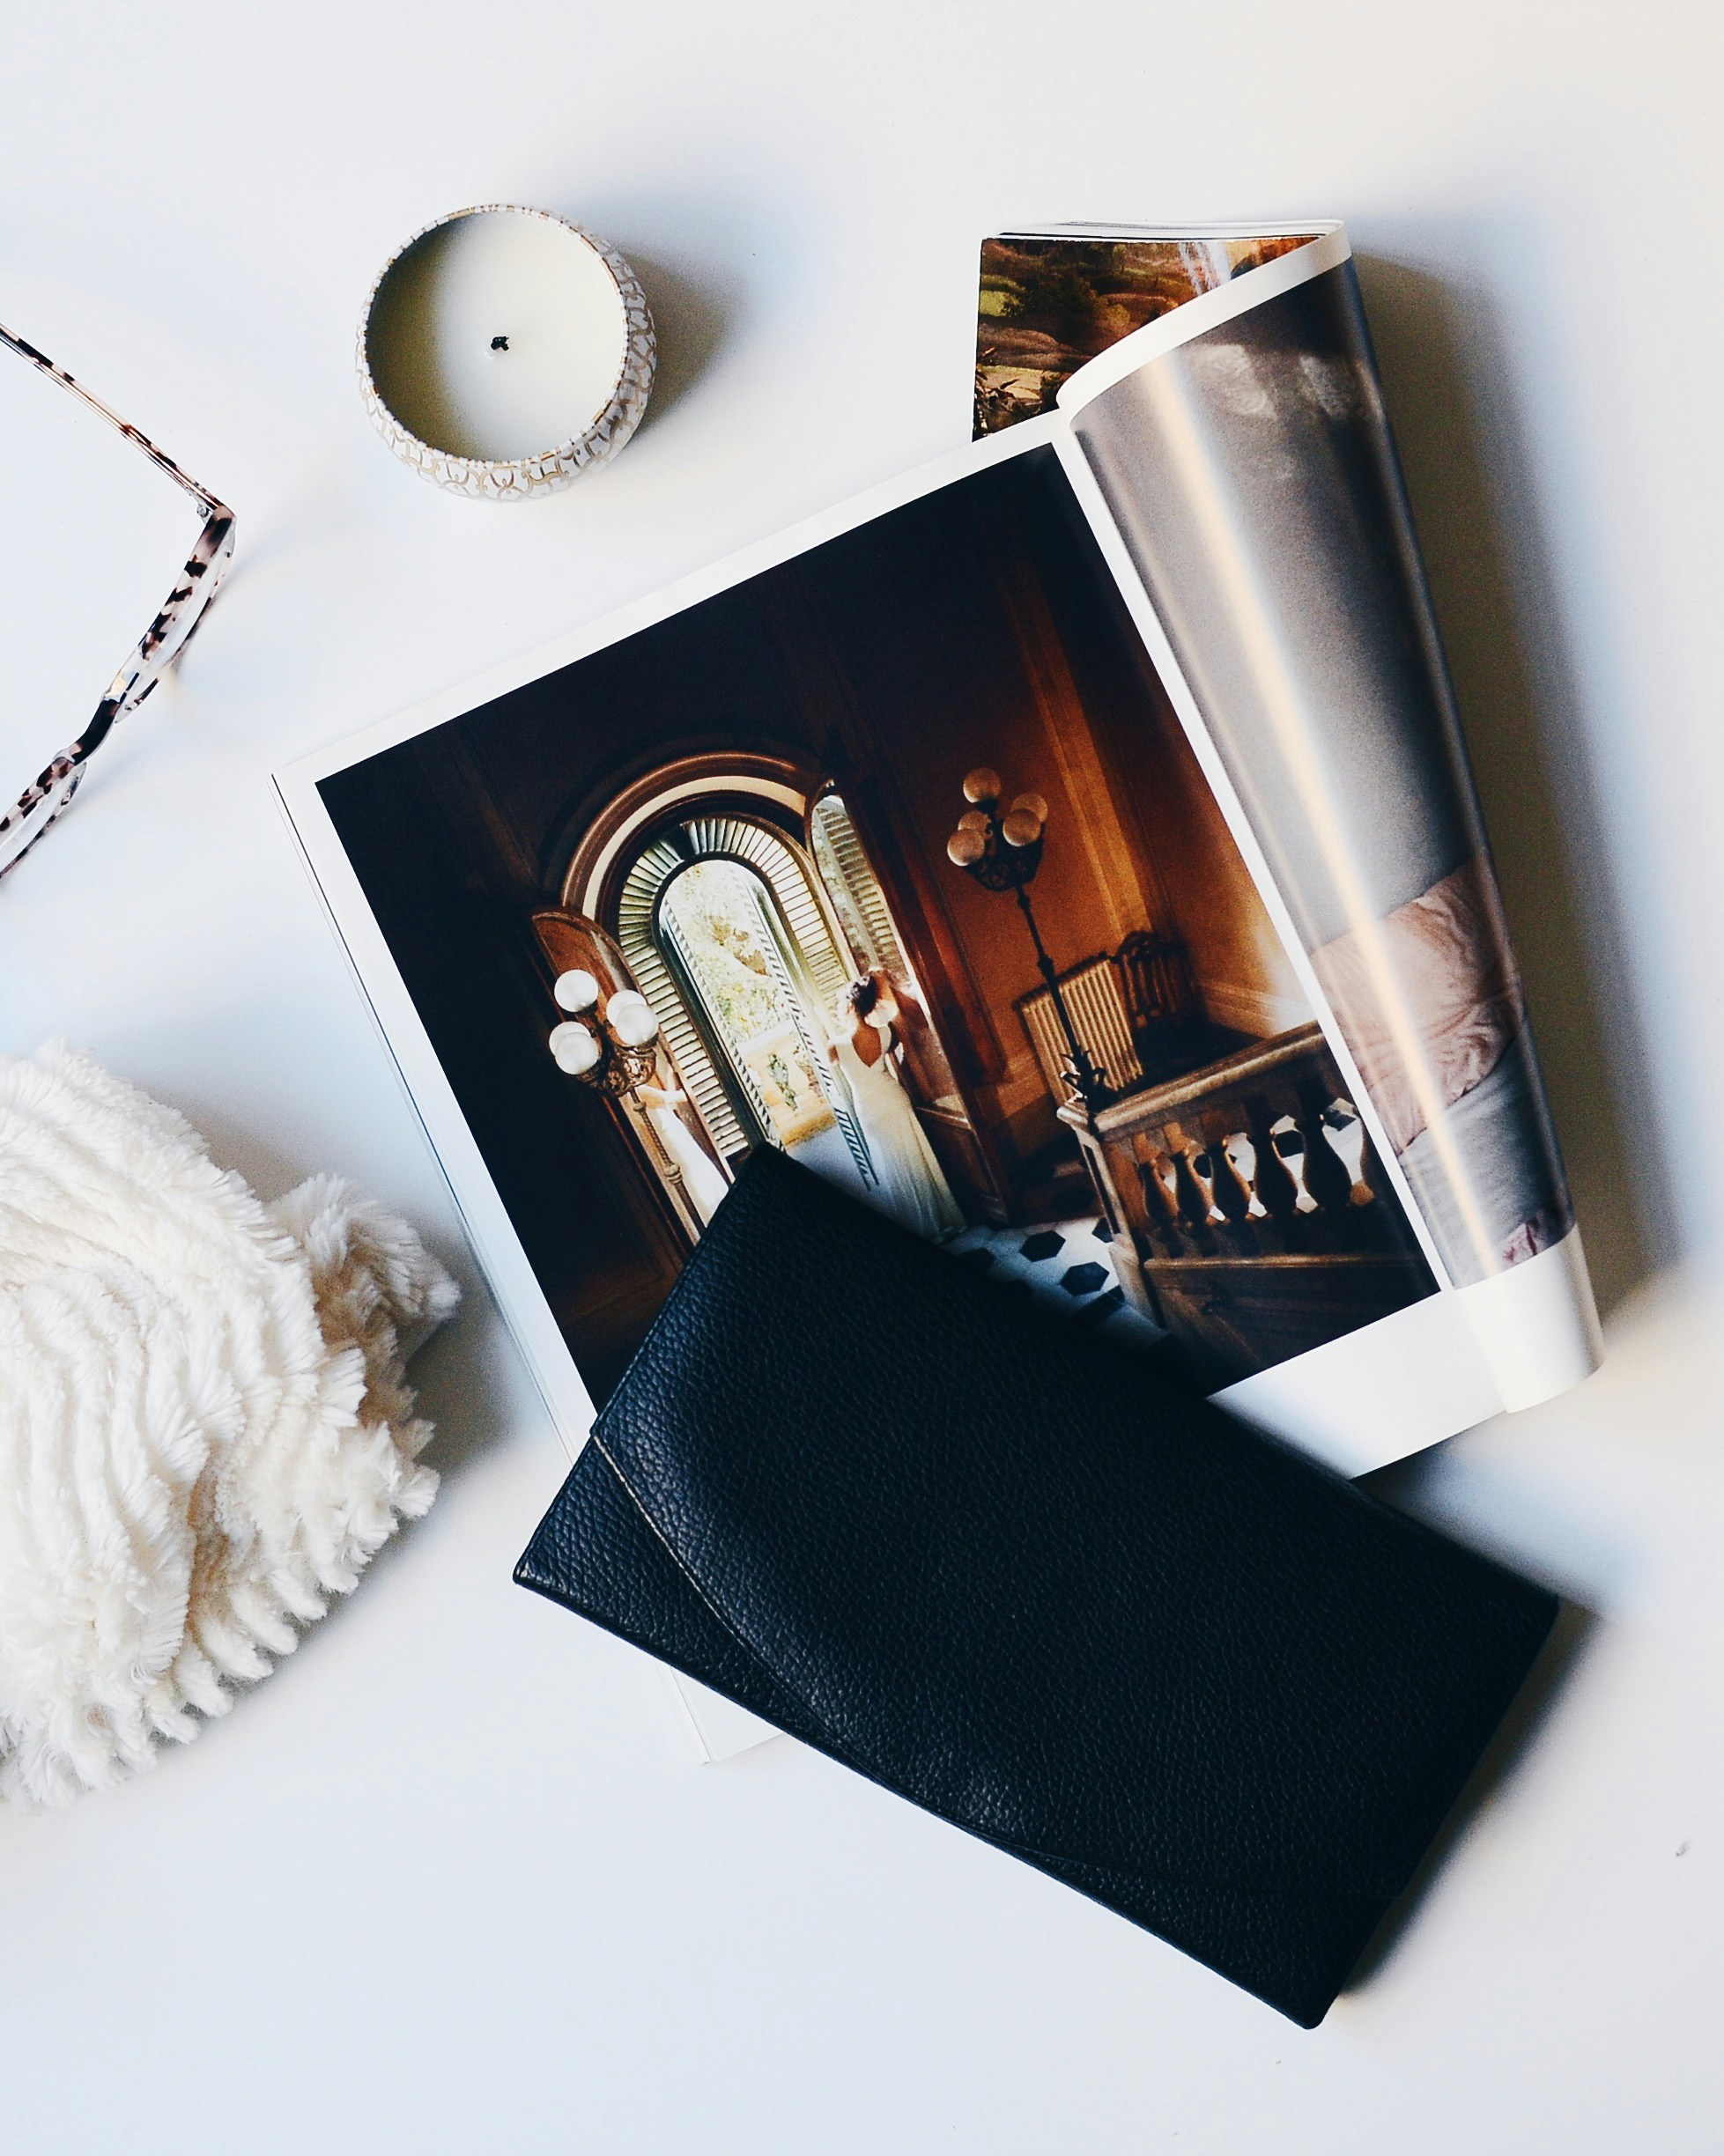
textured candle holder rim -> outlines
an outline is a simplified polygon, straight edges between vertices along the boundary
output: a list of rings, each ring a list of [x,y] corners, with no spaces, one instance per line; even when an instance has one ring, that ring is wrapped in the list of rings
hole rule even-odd
[[[470,498],[503,501],[521,500],[560,491],[582,471],[607,460],[625,444],[644,416],[658,358],[655,326],[644,292],[626,258],[587,227],[548,211],[517,203],[492,203],[469,206],[433,219],[403,240],[376,275],[363,309],[358,329],[356,359],[365,405],[379,433],[396,454],[431,483]],[[379,292],[398,261],[428,234],[468,218],[498,212],[536,218],[572,233],[594,250],[613,279],[625,311],[626,331],[622,367],[608,402],[586,431],[542,452],[515,459],[489,460],[463,456],[425,441],[404,426],[384,400],[373,377],[368,353],[368,333]]]

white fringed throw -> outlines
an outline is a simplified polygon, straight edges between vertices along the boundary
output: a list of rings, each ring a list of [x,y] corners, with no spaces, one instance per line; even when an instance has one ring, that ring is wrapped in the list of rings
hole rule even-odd
[[[0,1058],[0,1796],[31,1805],[63,1803],[149,1767],[161,1738],[186,1741],[233,1703],[232,1686],[258,1680],[360,1572],[401,1521],[427,1510],[438,1479],[417,1459],[430,1436],[403,1374],[411,1340],[452,1311],[458,1290],[411,1229],[334,1178],[317,1178],[266,1207],[236,1173],[220,1171],[185,1119],[58,1043],[29,1058]]]

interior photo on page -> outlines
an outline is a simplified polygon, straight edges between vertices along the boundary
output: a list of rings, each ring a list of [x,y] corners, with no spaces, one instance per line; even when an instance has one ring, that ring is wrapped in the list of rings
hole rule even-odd
[[[596,1396],[618,1375],[747,1153],[770,1143],[1020,1295],[1037,1297],[1108,1340],[1173,1339],[1211,1386],[1297,1355],[1431,1293],[1435,1284],[1399,1202],[1386,1186],[1322,1032],[1060,470],[1045,445],[937,491],[323,783],[322,797],[570,1346]],[[988,816],[973,796],[1025,801],[1040,832],[1002,866],[1035,865],[1028,884],[995,890],[953,861],[951,839]],[[556,1060],[547,1037],[568,1022],[580,1060],[631,991],[646,1002],[633,1083],[618,1092]],[[1095,1073],[1091,1103],[1073,1097],[1062,1008]]]
[[[1054,411],[1010,415],[966,453],[280,777],[286,809],[536,1376],[574,1439],[633,1355],[748,1154],[770,1145],[1110,1347],[1154,1352],[1268,1425],[1355,1472],[1576,1381],[1595,1355],[1591,1296],[1342,232],[1081,242],[1095,357],[1061,346]],[[1029,297],[1051,319],[1052,274]]]

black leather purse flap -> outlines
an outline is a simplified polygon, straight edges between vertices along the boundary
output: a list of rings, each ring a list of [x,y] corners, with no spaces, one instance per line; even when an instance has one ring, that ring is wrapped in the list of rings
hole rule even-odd
[[[725,1202],[519,1567],[515,1577],[669,1660],[851,1766],[1161,1934],[1309,2027],[1321,2018],[1391,1901],[1405,1885],[1538,1651],[1557,1612],[1550,1595],[1415,1524],[1136,1362],[1040,1318],[773,1152],[761,1154]]]

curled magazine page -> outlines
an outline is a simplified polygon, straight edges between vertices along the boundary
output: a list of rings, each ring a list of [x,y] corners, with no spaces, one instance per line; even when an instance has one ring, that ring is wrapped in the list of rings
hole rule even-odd
[[[1526,1406],[1580,1379],[1597,1361],[1596,1318],[1501,904],[1380,387],[1346,234],[1337,225],[1193,294],[1066,377],[1056,395],[1071,429],[1062,451],[1082,498],[1098,491],[1147,609],[1139,617],[1182,716],[1214,755],[1366,1096],[1394,1182],[1412,1200],[1440,1277],[1461,1293],[1506,1407]]]

